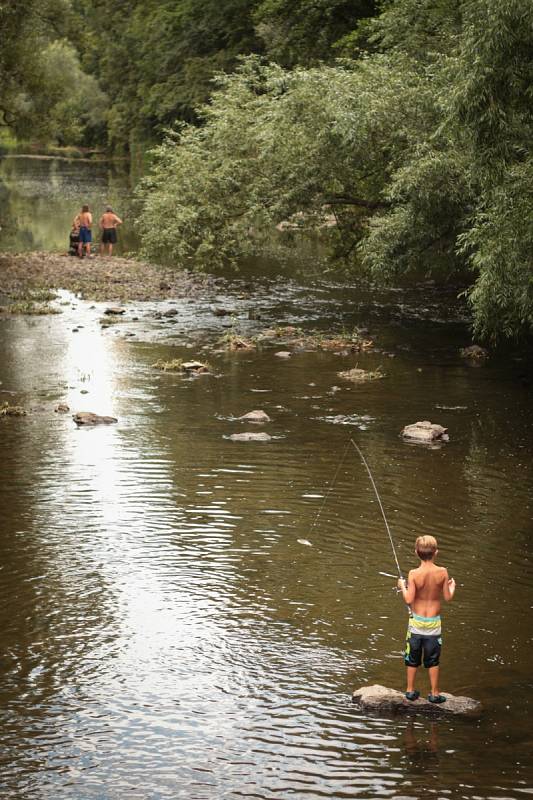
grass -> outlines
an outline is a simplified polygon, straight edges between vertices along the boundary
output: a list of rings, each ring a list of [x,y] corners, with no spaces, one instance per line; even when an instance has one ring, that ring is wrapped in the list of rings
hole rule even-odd
[[[226,349],[230,351],[249,350],[255,349],[256,345],[254,340],[243,337],[232,331],[230,331],[222,336],[219,340],[218,344],[222,345]]]
[[[20,406],[11,406],[6,402],[0,406],[0,416],[25,416],[27,412]]]
[[[20,293],[11,295],[12,300],[16,302],[23,301],[42,303],[46,303],[56,299],[58,297],[57,293],[46,287],[32,287]]]
[[[159,360],[152,365],[153,368],[164,371],[183,371],[183,359],[176,358],[169,361]]]
[[[63,313],[59,310],[52,307],[46,304],[37,304],[30,300],[22,300],[8,305],[6,309],[8,313],[15,315],[43,315],[58,314]]]
[[[339,377],[357,383],[363,383],[384,378],[386,374],[381,371],[381,367],[379,367],[375,370],[365,370],[355,367],[355,368],[337,373]]]

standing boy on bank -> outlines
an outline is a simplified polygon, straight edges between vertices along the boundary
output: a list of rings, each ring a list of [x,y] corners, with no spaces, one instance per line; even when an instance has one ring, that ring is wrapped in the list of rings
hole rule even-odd
[[[113,246],[117,241],[117,226],[122,224],[122,220],[116,215],[111,207],[107,206],[105,211],[102,215],[99,222],[99,226],[102,231],[102,254],[105,255],[105,248],[108,247],[108,256],[112,255]]]
[[[403,578],[398,578],[398,587],[401,591],[405,602],[410,606],[411,614],[409,621],[405,653],[405,662],[407,669],[407,687],[405,695],[408,700],[415,701],[421,694],[414,688],[417,669],[422,661],[429,672],[431,691],[428,697],[429,703],[444,703],[446,699],[439,691],[439,664],[441,648],[441,625],[440,610],[442,596],[447,601],[452,601],[456,587],[454,579],[450,579],[446,568],[438,566],[433,562],[438,552],[437,540],[433,537],[427,535],[416,538],[415,551],[420,559],[420,567],[410,570],[407,583]]]

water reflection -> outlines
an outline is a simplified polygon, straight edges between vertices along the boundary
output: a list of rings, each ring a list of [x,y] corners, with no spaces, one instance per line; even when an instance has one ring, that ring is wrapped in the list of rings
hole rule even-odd
[[[95,218],[94,239],[97,235],[96,224],[107,203],[113,205],[124,220],[124,225],[120,227],[119,238],[116,253],[122,253],[136,248],[136,240],[131,221],[131,191],[127,166],[119,164],[91,163],[80,160],[53,159],[42,157],[1,157],[0,162],[0,249],[5,250],[23,251],[27,250],[66,251],[72,220],[84,202],[89,204]]]
[[[207,301],[177,305],[185,333],[175,336],[139,322],[135,346],[118,330],[101,331],[97,310],[72,298],[58,318],[1,320],[0,381],[29,406],[40,396],[44,408],[24,419],[1,419],[0,616],[4,670],[0,709],[4,746],[0,784],[7,797],[37,791],[42,798],[219,798],[459,796],[463,798],[516,796],[531,784],[529,705],[531,693],[531,437],[528,399],[497,364],[473,371],[458,362],[452,330],[445,342],[428,321],[391,335],[388,324],[373,323],[380,345],[390,336],[408,349],[396,349],[382,384],[332,390],[352,356],[301,352],[286,364],[271,351],[229,355],[210,353],[217,376],[196,381],[153,371],[151,364],[168,354],[191,357],[191,342],[212,347],[221,331]],[[346,426],[333,422],[339,417],[366,421],[366,428],[355,432],[378,482],[404,568],[411,566],[414,537],[420,532],[436,532],[444,561],[459,581],[457,603],[446,608],[442,688],[484,699],[488,714],[479,723],[406,721],[365,716],[350,705],[350,690],[363,683],[402,684],[401,654],[407,618],[386,573],[395,567],[369,480],[356,457],[342,463],[333,493],[315,522],[347,440]],[[269,322],[284,313],[332,326],[340,314],[354,326],[368,321],[346,289],[320,287],[321,310],[297,288],[278,284],[261,296]],[[405,423],[434,414],[438,402],[438,420],[450,427],[451,443],[438,451],[405,446],[398,434]],[[271,418],[272,442],[259,446],[231,442],[225,436],[244,427],[235,417],[260,405]],[[119,424],[85,431],[51,409],[61,399],[73,409],[117,415]],[[357,355],[366,368],[376,368],[382,353]],[[241,287],[224,294],[239,309]]]

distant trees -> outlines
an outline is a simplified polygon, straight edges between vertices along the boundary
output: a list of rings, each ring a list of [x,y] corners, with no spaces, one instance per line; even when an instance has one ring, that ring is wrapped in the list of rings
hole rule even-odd
[[[105,98],[95,78],[84,73],[80,66],[78,55],[66,39],[72,19],[69,0],[11,0],[0,5],[0,126],[8,128],[19,137],[57,141],[61,143],[83,143],[102,136],[102,129],[105,122]]]
[[[532,197],[533,85],[533,5],[527,0],[466,0],[399,0],[388,4],[383,14],[343,40],[345,46],[364,43],[371,52],[348,64],[286,70],[251,58],[232,75],[219,78],[219,91],[201,113],[202,128],[186,127],[159,147],[157,165],[144,188],[141,221],[145,250],[157,258],[169,253],[180,262],[201,263],[236,259],[269,246],[275,225],[286,219],[306,234],[320,235],[334,260],[367,268],[378,280],[389,280],[417,269],[449,275],[458,269],[472,271],[471,303],[476,334],[485,337],[515,336],[533,329],[533,201]],[[333,214],[337,225],[324,227]]]

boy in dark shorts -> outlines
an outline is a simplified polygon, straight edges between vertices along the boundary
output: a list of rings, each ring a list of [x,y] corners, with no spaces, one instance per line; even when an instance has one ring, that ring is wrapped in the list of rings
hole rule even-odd
[[[416,539],[415,551],[420,559],[420,567],[410,570],[407,583],[403,578],[398,579],[398,587],[401,591],[405,602],[410,606],[411,615],[409,621],[405,653],[405,662],[407,669],[407,687],[405,695],[408,700],[415,701],[421,694],[414,688],[417,668],[423,662],[429,673],[431,691],[428,697],[429,702],[437,704],[445,702],[446,698],[439,692],[439,664],[441,648],[441,625],[440,610],[442,596],[447,601],[452,601],[456,587],[454,579],[450,579],[446,568],[438,566],[433,562],[438,552],[437,540],[431,536],[421,536]]]
[[[100,219],[99,226],[102,231],[102,254],[105,254],[106,245],[107,247],[109,256],[113,255],[112,254],[113,245],[117,243],[117,234],[116,229],[118,225],[122,224],[122,220],[115,214],[110,206],[106,206],[106,210]]]

